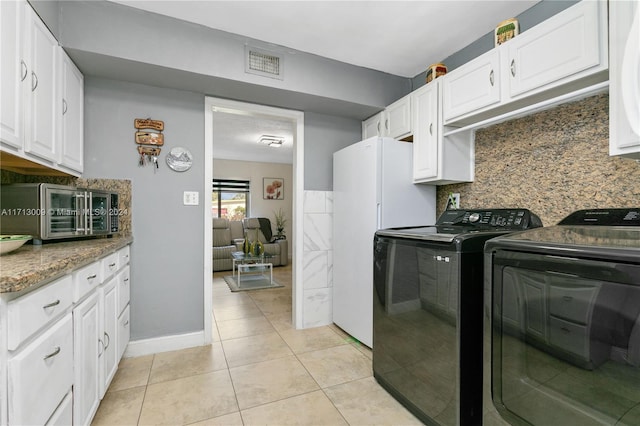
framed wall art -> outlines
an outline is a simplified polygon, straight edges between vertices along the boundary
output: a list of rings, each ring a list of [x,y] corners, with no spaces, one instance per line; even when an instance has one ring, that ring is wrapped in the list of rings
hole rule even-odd
[[[284,199],[284,179],[280,178],[269,178],[265,177],[263,180],[263,199],[282,200]]]

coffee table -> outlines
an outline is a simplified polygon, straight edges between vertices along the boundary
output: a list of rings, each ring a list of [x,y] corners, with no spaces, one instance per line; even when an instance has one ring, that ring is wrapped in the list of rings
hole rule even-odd
[[[232,274],[236,279],[238,288],[242,288],[242,279],[244,278],[245,282],[258,279],[268,279],[270,284],[273,284],[273,264],[269,260],[276,256],[264,253],[264,254],[258,256],[251,254],[246,254],[241,251],[231,253],[233,263],[232,264]],[[266,274],[267,270],[269,273],[268,277]]]

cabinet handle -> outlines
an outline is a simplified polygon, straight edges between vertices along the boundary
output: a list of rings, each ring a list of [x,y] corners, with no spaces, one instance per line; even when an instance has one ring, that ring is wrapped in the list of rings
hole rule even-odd
[[[60,304],[60,300],[59,299],[55,301],[43,306],[43,310],[44,309],[50,308],[56,306]]]
[[[563,300],[569,302],[573,300],[573,297],[569,296],[563,296]]]
[[[378,122],[377,125],[377,132],[380,133],[380,124],[382,123]]]
[[[43,360],[47,361],[46,360],[51,358],[54,357],[60,353],[61,349],[59,346],[56,346],[54,350],[54,351],[49,354],[45,356],[44,356]]]
[[[513,77],[515,77],[516,73],[515,60],[514,58],[511,62],[510,66],[510,70]]]
[[[431,123],[429,127],[429,131],[430,135],[433,135],[433,123]]]
[[[128,320],[123,324],[125,327],[129,325],[129,321]]]
[[[88,276],[87,279],[88,280],[94,279],[98,276],[95,274]]]
[[[124,281],[126,283],[128,283],[129,279],[130,278],[125,278]]]
[[[28,74],[28,68],[24,60],[21,60],[21,68],[24,72],[25,73],[21,74],[21,81],[24,81],[26,78]]]
[[[36,74],[32,70],[32,92],[35,91],[38,85],[38,79]]]
[[[386,119],[385,122],[385,129],[388,130],[389,130],[389,125],[388,121],[390,120]]]
[[[62,100],[63,106],[63,110],[62,114],[65,115],[67,113],[68,107],[67,103],[65,99]]]
[[[98,357],[99,357],[103,355],[105,348],[103,341],[100,339],[98,339],[98,341],[102,350],[100,352],[99,350]]]
[[[490,75],[489,77],[491,86],[494,86],[494,70],[491,70]]]
[[[113,268],[116,264],[117,263],[112,263],[108,265],[110,267],[108,268]]]
[[[564,327],[561,327],[561,331],[563,331],[563,332],[568,334],[569,332],[570,334],[570,330]]]
[[[105,351],[110,345],[110,335],[109,337],[108,333],[104,332],[105,342],[106,342],[104,347]]]

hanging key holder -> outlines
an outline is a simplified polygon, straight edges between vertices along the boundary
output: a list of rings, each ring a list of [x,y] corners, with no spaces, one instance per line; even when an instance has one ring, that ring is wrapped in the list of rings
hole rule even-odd
[[[164,122],[159,120],[148,119],[134,119],[134,126],[137,130],[134,137],[137,145],[137,149],[139,156],[139,166],[144,166],[148,164],[152,165],[154,172],[159,168],[158,158],[161,151],[160,147],[164,145],[164,136],[162,132],[164,129]]]

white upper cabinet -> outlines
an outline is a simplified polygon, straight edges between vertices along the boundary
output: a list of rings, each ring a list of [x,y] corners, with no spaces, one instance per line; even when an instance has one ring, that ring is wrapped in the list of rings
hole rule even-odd
[[[514,97],[551,84],[562,84],[564,79],[592,69],[606,70],[608,64],[607,57],[607,1],[582,1],[514,38],[505,45],[509,47],[507,56],[509,83],[509,96]]]
[[[23,148],[22,121],[22,84],[27,75],[27,70],[21,56],[21,39],[23,22],[22,17],[24,7],[23,3],[11,1],[0,1],[0,8],[0,57],[0,115],[0,142],[18,148]]]
[[[25,50],[23,55],[28,71],[26,90],[27,94],[24,98],[26,102],[26,114],[25,121],[27,125],[25,136],[25,151],[29,153],[53,162],[58,160],[56,145],[56,122],[58,118],[59,106],[57,92],[57,71],[58,45],[57,41],[37,15],[30,7],[25,7],[25,38],[24,42]]]
[[[414,184],[438,178],[438,171],[439,141],[440,129],[438,117],[438,82],[434,81],[413,92],[412,101],[413,105],[412,109],[414,113],[413,170],[413,176]]]
[[[500,102],[500,70],[499,51],[494,49],[454,70],[443,79],[443,118],[445,122],[465,114]]]
[[[33,172],[40,173],[48,168],[79,176],[83,170],[83,76],[59,45],[55,38],[26,1],[0,1],[0,94],[0,150],[19,158],[11,160],[12,170],[29,174]],[[33,163],[41,164],[42,168],[34,167]],[[21,158],[29,160],[25,163]]]
[[[64,51],[65,50],[59,49],[60,59],[60,86],[61,101],[59,134],[60,148],[60,164],[61,164],[81,173],[83,170],[83,132],[84,82],[82,74]]]
[[[412,130],[411,103],[411,95],[407,95],[390,105],[385,109],[384,131],[384,135],[396,139],[401,139],[411,134]]]
[[[402,139],[412,134],[411,94],[409,94],[390,105],[383,111],[373,116],[362,122],[362,139],[378,136],[390,137],[396,139]]]
[[[383,122],[383,111],[373,116],[362,122],[362,140],[367,139],[371,137],[379,136],[383,136],[382,130]]]
[[[550,102],[554,99],[589,87],[606,80],[608,64],[607,23],[607,2],[585,0],[568,8],[475,59],[443,76],[443,125],[466,126],[542,102]]]
[[[637,2],[629,1],[614,1],[609,4],[610,20],[610,92],[609,96],[610,118],[610,154],[627,156],[640,159],[640,7]]]

